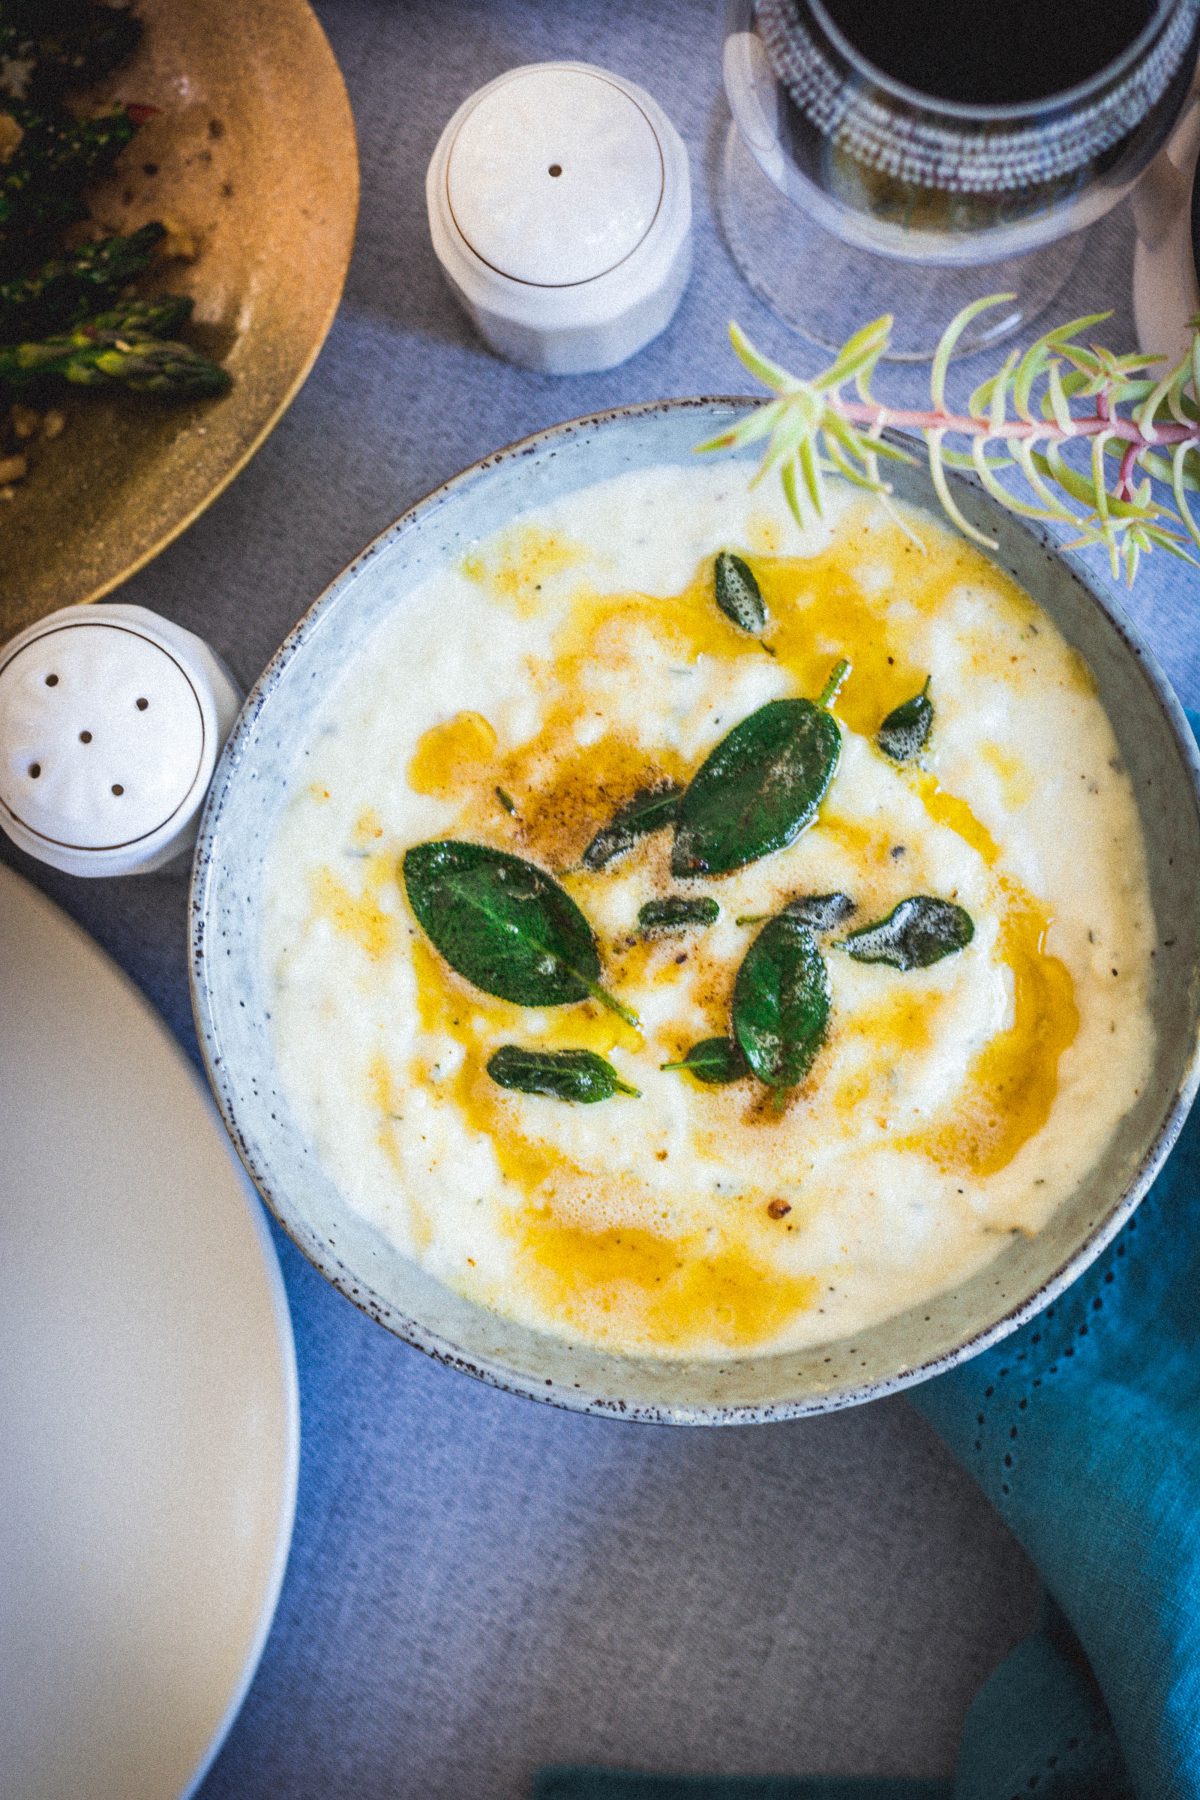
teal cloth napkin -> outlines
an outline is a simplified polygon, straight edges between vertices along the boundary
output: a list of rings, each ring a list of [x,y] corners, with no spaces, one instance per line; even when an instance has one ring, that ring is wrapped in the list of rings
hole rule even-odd
[[[1042,1628],[1012,1653],[985,1684],[967,1716],[954,1783],[774,1778],[678,1778],[589,1769],[544,1769],[534,1783],[535,1800],[1030,1800],[1200,1800],[1200,1107],[1196,1108],[1152,1190],[1112,1245],[1059,1300],[994,1349],[913,1391],[910,1396],[981,1486],[1035,1561],[1048,1591]]]

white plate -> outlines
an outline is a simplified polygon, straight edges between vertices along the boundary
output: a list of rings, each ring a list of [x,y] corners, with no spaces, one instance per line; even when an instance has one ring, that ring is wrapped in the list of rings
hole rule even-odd
[[[35,890],[0,866],[0,1571],[0,1794],[21,1800],[173,1800],[198,1785],[244,1697],[270,1626],[291,1539],[298,1461],[298,1401],[293,1340],[278,1263],[257,1201],[241,1175],[209,1098],[164,1024],[93,942]]]

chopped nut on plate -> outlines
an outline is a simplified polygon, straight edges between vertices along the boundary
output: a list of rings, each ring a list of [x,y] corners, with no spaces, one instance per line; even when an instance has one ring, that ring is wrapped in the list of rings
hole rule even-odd
[[[187,261],[195,261],[199,253],[199,244],[196,232],[176,219],[165,215],[162,220],[168,234],[161,244],[160,254],[163,258]]]
[[[23,129],[14,116],[7,112],[0,112],[0,166],[8,161],[19,146],[24,136]]]

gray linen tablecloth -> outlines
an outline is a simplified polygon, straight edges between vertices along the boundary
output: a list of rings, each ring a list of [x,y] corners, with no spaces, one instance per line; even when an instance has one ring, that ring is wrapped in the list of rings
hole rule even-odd
[[[206,1800],[253,1794],[370,1800],[517,1800],[537,1763],[576,1760],[680,1770],[938,1775],[950,1771],[961,1719],[982,1678],[1033,1622],[1038,1584],[1021,1552],[931,1432],[899,1399],[816,1421],[720,1432],[657,1430],[557,1413],[439,1369],[355,1312],[277,1234],[296,1330],[304,1418],[299,1503],[292,1554],[274,1628],[245,1707],[201,1792]],[[248,686],[297,616],[368,539],[429,488],[495,446],[562,418],[628,400],[744,387],[724,334],[733,313],[766,348],[813,366],[747,290],[713,226],[712,172],[725,121],[718,80],[723,9],[717,0],[475,0],[325,0],[319,9],[349,83],[364,167],[360,234],[344,305],[313,376],[270,442],[204,518],[121,593],[205,634]],[[691,151],[696,210],[696,274],[670,331],[628,365],[601,376],[554,380],[502,365],[476,342],[444,290],[425,230],[423,171],[445,119],[469,92],[510,65],[549,58],[590,59],[646,84],[678,125]],[[5,846],[3,854],[82,922],[130,972],[194,1053],[186,983],[183,877],[83,883],[52,873]],[[1200,703],[1200,578],[1157,558],[1129,603],[1187,703]],[[1056,316],[1113,306],[1110,342],[1130,348],[1131,227],[1124,209],[1098,229]],[[871,295],[847,295],[847,331],[871,314]],[[917,399],[920,374],[886,376]]]

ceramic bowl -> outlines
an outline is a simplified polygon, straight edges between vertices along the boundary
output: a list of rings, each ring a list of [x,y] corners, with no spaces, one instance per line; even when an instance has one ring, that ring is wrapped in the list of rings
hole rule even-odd
[[[959,483],[958,501],[967,516],[1000,541],[996,560],[1031,592],[1093,669],[1133,782],[1146,839],[1159,939],[1153,1000],[1158,1046],[1151,1078],[1086,1183],[1067,1197],[1038,1236],[1016,1239],[971,1280],[858,1335],[806,1350],[707,1363],[618,1356],[511,1323],[442,1287],[351,1211],[314,1156],[277,1077],[259,942],[264,855],[317,705],[375,628],[426,575],[527,508],[627,470],[690,459],[694,446],[746,409],[745,400],[677,400],[627,409],[556,427],[484,459],[411,509],[338,578],[289,636],[250,695],[218,768],[201,827],[191,900],[191,976],[199,1037],[218,1102],[247,1168],[289,1235],[337,1288],[397,1335],[445,1362],[514,1391],[584,1410],[658,1422],[737,1423],[786,1418],[879,1397],[945,1369],[992,1343],[1052,1300],[1095,1257],[1133,1210],[1173,1144],[1197,1085],[1200,916],[1200,764],[1185,718],[1153,660],[1102,589],[1035,530],[1006,513],[974,485]],[[926,472],[907,468],[893,477],[904,499],[935,507]]]

